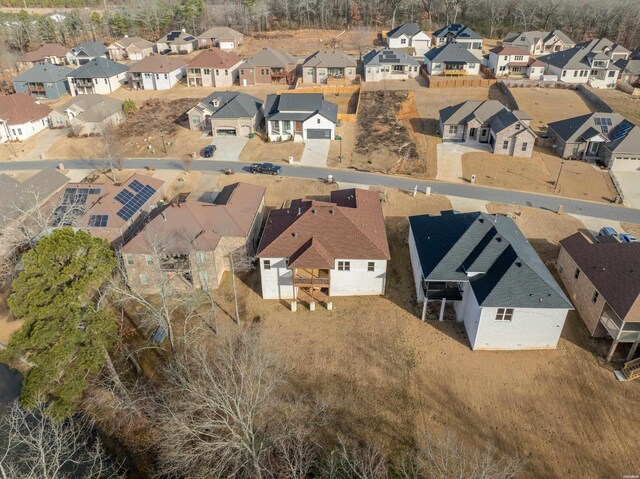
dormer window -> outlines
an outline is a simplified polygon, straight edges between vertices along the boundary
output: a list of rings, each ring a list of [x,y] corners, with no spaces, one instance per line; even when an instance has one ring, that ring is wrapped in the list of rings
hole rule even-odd
[[[515,126],[515,130],[518,131],[521,129],[521,125],[520,123],[516,123]]]
[[[220,100],[216,98],[217,99],[214,99],[212,103],[214,107],[219,107],[220,103]]]

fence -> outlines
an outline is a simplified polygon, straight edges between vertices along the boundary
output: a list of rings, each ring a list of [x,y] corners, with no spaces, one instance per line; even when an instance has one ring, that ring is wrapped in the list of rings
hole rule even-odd
[[[300,87],[293,90],[289,89],[277,91],[277,94],[300,93],[322,93],[323,95],[340,94],[357,94],[358,99],[355,113],[337,113],[337,120],[344,122],[355,122],[357,119],[357,115],[359,110],[360,98],[360,86],[345,85],[343,86],[324,86]]]
[[[491,79],[496,79],[496,77],[495,75],[490,69],[483,65],[480,65],[480,72],[488,78]]]
[[[585,87],[584,85],[578,85],[576,90],[586,103],[597,111],[601,112],[612,113],[613,109],[604,101]]]
[[[497,79],[485,79],[477,77],[469,78],[460,78],[462,77],[452,78],[436,77],[428,75],[424,67],[420,69],[420,75],[424,77],[428,88],[454,88],[477,87],[481,87],[490,86],[496,83]]]

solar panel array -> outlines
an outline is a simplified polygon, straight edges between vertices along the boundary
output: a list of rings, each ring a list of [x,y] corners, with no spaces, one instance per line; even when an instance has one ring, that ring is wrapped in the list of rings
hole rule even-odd
[[[116,199],[124,205],[116,214],[124,220],[127,221],[136,213],[140,210],[145,203],[153,196],[156,191],[156,189],[148,185],[139,185],[143,187],[134,195],[127,190],[124,190],[116,196]],[[129,193],[119,199],[117,198],[124,192]],[[128,201],[121,201],[126,196],[130,198]]]
[[[611,140],[614,141],[624,137],[633,127],[634,125],[631,123],[625,120],[618,126],[612,135]]]
[[[135,195],[129,191],[125,189],[124,189],[115,196],[115,200],[119,202],[123,205],[127,204],[132,199],[133,199]]]
[[[54,210],[52,222],[54,226],[70,226],[74,223],[75,219],[84,213],[87,201],[88,195],[97,195],[102,191],[98,188],[77,188],[69,187],[65,189],[60,205]]]
[[[141,191],[144,187],[144,185],[137,180],[134,180],[129,186],[130,189],[137,193]]]
[[[90,227],[106,227],[108,220],[108,215],[90,215],[88,223],[89,228]]]

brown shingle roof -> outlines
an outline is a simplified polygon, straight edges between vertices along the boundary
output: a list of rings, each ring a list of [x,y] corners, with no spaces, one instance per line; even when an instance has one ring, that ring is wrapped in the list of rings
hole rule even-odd
[[[389,259],[390,257],[383,216],[378,193],[357,189],[332,191],[331,202],[325,202],[301,199],[293,200],[290,205],[270,212],[263,234],[258,252],[258,257],[289,258],[307,267],[311,266],[310,260],[317,260],[320,264],[314,266],[325,268],[328,262],[333,266],[335,259]]]
[[[164,209],[153,217],[141,234],[135,235],[123,248],[123,252],[136,254],[149,252],[148,235],[157,235],[169,239],[170,243],[166,245],[169,251],[175,253],[190,252],[195,246],[198,251],[214,251],[222,237],[244,237],[248,236],[262,202],[266,188],[260,186],[243,183],[235,183],[225,187],[216,198],[213,204],[200,201],[190,201]]]
[[[186,66],[190,68],[229,68],[241,62],[241,58],[236,54],[232,52],[224,52],[217,48],[213,48],[213,49],[202,52],[190,61]]]
[[[133,73],[166,73],[171,72],[184,67],[187,65],[184,61],[171,57],[163,55],[150,55],[142,60],[138,61],[129,68],[129,71]]]
[[[50,56],[62,57],[66,56],[69,51],[68,48],[58,44],[53,44],[49,43],[43,45],[39,48],[33,51],[27,52],[20,57],[18,61],[23,62],[35,62],[43,59]]]
[[[640,243],[622,243],[618,241],[594,241],[581,233],[577,233],[559,242],[576,263],[582,272],[586,276],[609,305],[621,319],[629,321],[640,321],[640,317],[627,317],[634,304],[639,301],[640,293]]]
[[[39,120],[46,117],[51,113],[52,109],[45,105],[37,103],[33,97],[23,93],[18,93],[1,97],[0,106],[0,119],[5,120],[10,125],[19,125],[31,121]]]
[[[502,46],[498,46],[491,49],[490,51],[499,55],[523,55],[527,56],[530,54],[525,50],[518,47]]]

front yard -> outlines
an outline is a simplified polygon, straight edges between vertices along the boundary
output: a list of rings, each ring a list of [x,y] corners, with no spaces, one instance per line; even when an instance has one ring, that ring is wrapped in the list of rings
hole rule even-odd
[[[304,143],[300,142],[287,141],[283,142],[271,142],[267,143],[257,136],[249,140],[239,157],[241,161],[252,162],[268,162],[275,163],[288,162],[288,157],[293,156],[294,161],[300,161],[304,147]]]

